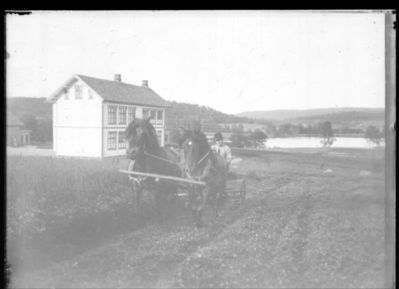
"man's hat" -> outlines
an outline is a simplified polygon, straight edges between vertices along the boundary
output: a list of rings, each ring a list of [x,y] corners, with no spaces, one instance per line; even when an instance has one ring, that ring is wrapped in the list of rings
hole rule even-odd
[[[215,141],[222,140],[223,140],[223,137],[221,133],[219,132],[217,132],[214,136]]]

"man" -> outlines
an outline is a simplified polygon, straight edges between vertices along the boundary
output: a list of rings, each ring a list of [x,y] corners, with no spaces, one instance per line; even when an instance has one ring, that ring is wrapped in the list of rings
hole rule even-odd
[[[213,150],[220,155],[221,155],[224,160],[225,160],[227,165],[227,169],[229,169],[230,164],[232,160],[232,156],[230,147],[225,144],[224,145],[222,133],[218,132],[214,135],[215,144],[212,146],[212,150]]]

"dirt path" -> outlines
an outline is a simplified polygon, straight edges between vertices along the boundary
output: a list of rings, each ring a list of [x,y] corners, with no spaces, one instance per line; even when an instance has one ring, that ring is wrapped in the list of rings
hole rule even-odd
[[[210,212],[205,213],[206,228],[196,229],[188,212],[181,212],[172,216],[162,224],[152,222],[134,231],[121,234],[99,247],[91,249],[71,259],[48,268],[17,277],[12,285],[16,287],[84,287],[153,288],[200,287],[204,288],[221,287],[249,288],[310,288],[335,287],[348,288],[381,287],[383,283],[384,237],[384,186],[383,173],[375,160],[371,163],[350,161],[343,158],[323,158],[318,156],[313,159],[289,156],[261,160],[250,158],[244,160],[239,169],[248,175],[247,201],[240,209],[227,202],[223,217],[215,219]],[[359,171],[368,169],[372,174],[366,178],[359,176]],[[323,174],[326,165],[333,173]]]

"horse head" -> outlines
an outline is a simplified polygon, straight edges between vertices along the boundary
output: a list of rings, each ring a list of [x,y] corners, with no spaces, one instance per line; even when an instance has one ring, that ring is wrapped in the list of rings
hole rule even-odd
[[[202,132],[198,131],[187,130],[183,135],[180,142],[183,150],[183,156],[184,160],[185,168],[190,174],[196,174],[201,167],[201,163],[206,157],[210,151],[210,147],[207,141],[206,137]]]
[[[159,147],[154,127],[150,124],[150,118],[146,119],[133,119],[126,129],[125,133],[128,146],[126,152],[127,158],[134,160],[135,159],[146,151],[146,149],[150,149],[155,147]]]

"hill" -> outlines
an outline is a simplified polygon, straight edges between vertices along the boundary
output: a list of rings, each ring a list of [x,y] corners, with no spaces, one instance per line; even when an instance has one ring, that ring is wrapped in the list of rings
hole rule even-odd
[[[242,117],[226,114],[206,106],[202,106],[196,104],[180,103],[173,101],[168,103],[172,106],[167,108],[166,117],[166,126],[169,128],[173,128],[181,126],[186,127],[192,120],[200,120],[204,126],[209,128],[219,123],[228,123],[255,122],[247,117]],[[7,109],[11,111],[16,116],[21,119],[29,115],[33,116],[38,119],[52,120],[52,103],[45,103],[45,98],[14,97],[16,98],[7,98]]]
[[[313,115],[301,117],[293,118],[292,120],[308,122],[317,121],[324,121],[328,120],[335,123],[350,122],[362,120],[365,121],[377,121],[384,120],[384,111],[358,111],[354,110],[352,111],[344,111],[333,113],[324,114],[318,115]]]
[[[356,112],[358,117],[362,118],[364,117],[368,118],[369,114],[384,118],[384,108],[321,108],[319,109],[293,110],[281,110],[259,111],[250,111],[244,112],[237,114],[237,116],[244,117],[259,119],[277,120],[279,121],[283,120],[296,119],[310,119],[325,118],[325,116],[329,116],[340,113],[341,117],[349,116],[352,112]]]
[[[180,127],[187,127],[194,121],[201,121],[203,131],[215,131],[220,130],[219,124],[227,125],[225,124],[256,124],[269,126],[272,122],[277,125],[283,123],[316,125],[320,122],[329,120],[328,121],[332,122],[335,128],[355,128],[364,130],[367,126],[372,125],[382,128],[384,123],[384,108],[330,108],[303,110],[282,110],[245,112],[237,115],[230,115],[216,110],[210,107],[196,104],[182,103],[171,101],[169,109],[167,107],[165,124],[167,129],[172,129]],[[45,98],[38,98],[19,97],[15,98],[7,98],[7,109],[22,120],[32,116],[38,120],[46,122],[46,126],[51,126],[52,116],[52,105],[45,102]]]
[[[255,122],[255,120],[247,117],[242,117],[223,113],[207,106],[203,106],[195,104],[180,103],[174,101],[170,102],[171,107],[167,108],[166,119],[166,128],[187,127],[190,122],[200,120],[202,124],[203,130],[213,130],[217,129],[215,126],[220,123],[232,123]]]
[[[38,119],[52,120],[52,104],[45,102],[45,98],[14,97],[12,98],[7,98],[7,110],[11,111],[12,113],[20,119],[22,119],[26,116],[30,115],[34,117]]]

